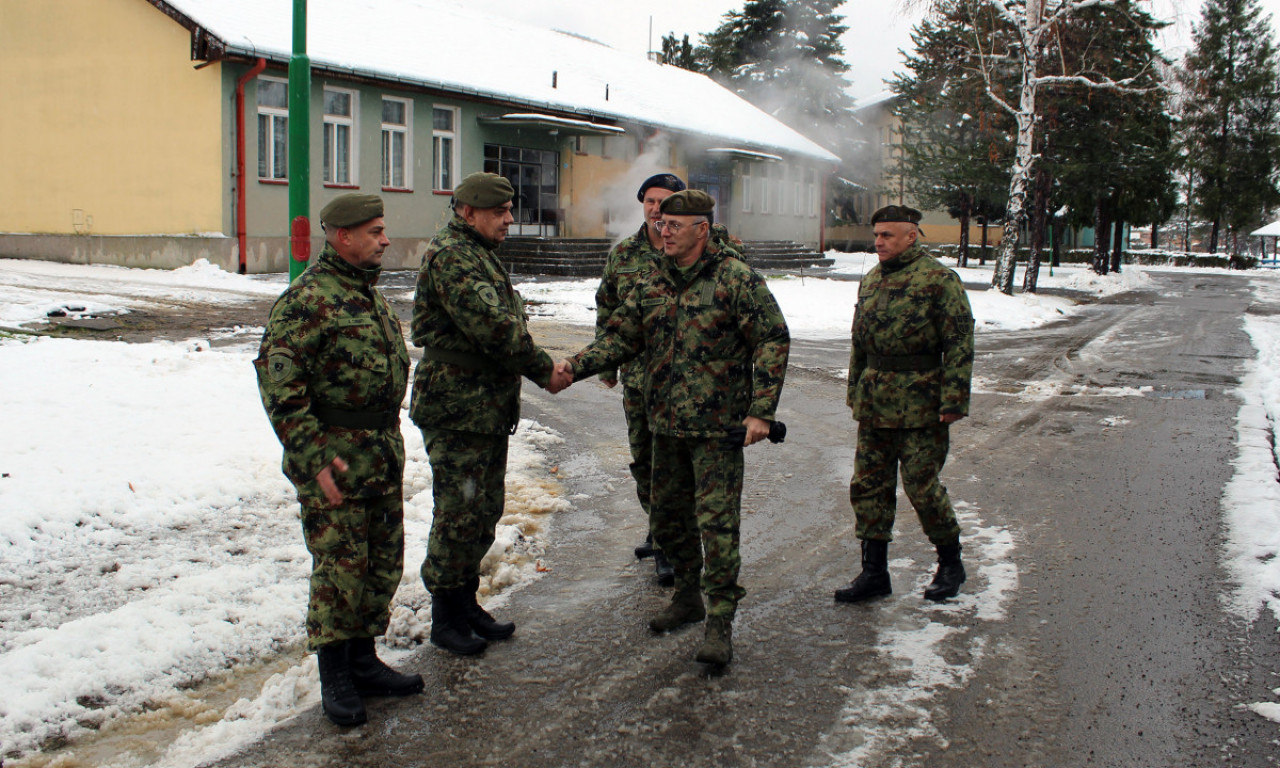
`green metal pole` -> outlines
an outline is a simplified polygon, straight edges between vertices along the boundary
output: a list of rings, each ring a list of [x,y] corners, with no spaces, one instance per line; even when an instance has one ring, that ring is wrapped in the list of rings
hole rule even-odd
[[[296,279],[305,269],[309,260],[311,236],[309,216],[310,202],[310,98],[311,84],[309,59],[306,53],[306,0],[293,0],[293,50],[289,67],[289,127],[288,131],[289,157],[290,280]]]

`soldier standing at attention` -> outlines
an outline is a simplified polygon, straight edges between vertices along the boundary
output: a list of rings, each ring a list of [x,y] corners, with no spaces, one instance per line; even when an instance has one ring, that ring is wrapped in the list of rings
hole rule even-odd
[[[367,721],[362,696],[405,696],[423,691],[422,677],[397,673],[377,659],[373,638],[386,633],[390,603],[401,579],[403,564],[403,440],[400,430],[400,409],[407,386],[409,359],[398,319],[375,286],[387,244],[381,198],[371,194],[344,194],[331,201],[320,213],[326,244],[302,275],[285,290],[272,309],[255,364],[263,406],[284,449],[283,471],[297,489],[305,540],[313,561],[306,625],[309,649],[317,651],[324,714],[337,725],[352,726]]]
[[[515,631],[514,623],[495,621],[477,602],[480,562],[495,539],[495,530],[504,510],[508,441],[519,422],[521,375],[554,393],[568,384],[566,378],[555,371],[552,359],[530,338],[523,301],[495,252],[514,220],[511,212],[514,189],[506,178],[495,174],[475,173],[466,177],[453,192],[453,215],[428,245],[418,277],[411,326],[412,341],[424,351],[414,377],[410,417],[422,431],[433,474],[434,516],[421,575],[432,598],[431,643],[459,655],[482,653],[488,641],[509,638]]]
[[[741,563],[739,537],[744,448],[768,436],[783,385],[789,351],[789,333],[784,317],[763,278],[745,263],[725,238],[713,232],[714,199],[702,191],[688,190],[669,195],[660,205],[665,263],[650,277],[639,282],[608,321],[605,333],[559,368],[584,377],[607,371],[642,354],[647,376],[649,425],[653,432],[652,528],[655,540],[674,565],[676,591],[669,606],[649,621],[652,631],[663,632],[708,617],[704,641],[695,658],[700,662],[722,666],[732,660],[731,628],[737,605],[746,592],[737,582]],[[726,445],[727,432],[739,429],[737,440]]]
[[[604,334],[609,318],[639,281],[661,267],[663,241],[658,225],[661,219],[660,203],[669,196],[686,188],[685,182],[673,174],[664,173],[651,176],[642,183],[636,198],[643,204],[645,221],[636,233],[622,240],[609,254],[602,279],[595,296],[597,317],[596,330],[597,339]],[[617,370],[600,373],[600,380],[611,389],[621,380],[623,384],[623,405],[632,459],[629,469],[635,481],[637,497],[646,517],[646,528],[649,528],[652,461],[652,439],[644,397],[644,370],[642,361],[633,361]],[[650,529],[645,541],[634,550],[639,559],[653,555],[659,583],[667,587],[674,583],[674,570],[662,550],[653,546],[653,535]]]
[[[862,280],[852,328],[852,345],[847,400],[858,426],[854,475],[850,487],[850,500],[856,516],[856,534],[862,546],[862,572],[851,584],[835,591],[836,601],[854,603],[892,593],[886,557],[895,517],[897,472],[901,464],[903,487],[938,555],[938,568],[923,597],[936,602],[957,595],[966,576],[961,560],[960,530],[947,491],[938,479],[949,449],[949,426],[968,414],[974,347],[974,319],[960,276],[928,254],[918,242],[920,212],[904,206],[886,206],[871,217],[879,261]]]

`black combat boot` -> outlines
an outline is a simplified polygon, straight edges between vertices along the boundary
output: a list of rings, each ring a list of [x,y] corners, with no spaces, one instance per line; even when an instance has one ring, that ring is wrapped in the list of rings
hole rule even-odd
[[[888,542],[873,540],[861,540],[863,571],[847,586],[835,591],[834,596],[837,602],[854,603],[864,601],[872,598],[891,594],[890,577],[887,568],[887,552]]]
[[[368,720],[366,710],[354,686],[349,665],[347,641],[338,641],[321,646],[317,651],[317,655],[322,697],[322,711],[336,725],[347,727],[363,724]]]
[[[458,655],[472,655],[480,653],[488,646],[486,640],[474,634],[467,619],[467,597],[464,589],[442,590],[432,598],[432,627],[429,640],[433,644]]]
[[[961,546],[958,542],[953,544],[937,546],[938,560],[938,566],[933,581],[924,589],[924,597],[929,600],[939,601],[956,596],[959,592],[960,586],[966,579],[966,575],[961,559]]]
[[[351,679],[357,693],[361,696],[373,697],[406,696],[420,693],[425,689],[422,677],[417,674],[403,674],[389,667],[377,657],[374,638],[357,638],[348,641],[348,656]]]
[[[464,591],[466,619],[469,626],[474,633],[485,640],[502,640],[511,637],[516,629],[513,622],[498,622],[478,604],[477,593],[479,582],[479,576],[473,576]]]
[[[666,587],[673,586],[675,582],[674,568],[661,549],[654,549],[653,552],[657,580],[660,585]]]
[[[637,559],[643,559],[652,556],[655,550],[652,539],[652,534],[649,534],[641,545],[635,547],[634,552]]]

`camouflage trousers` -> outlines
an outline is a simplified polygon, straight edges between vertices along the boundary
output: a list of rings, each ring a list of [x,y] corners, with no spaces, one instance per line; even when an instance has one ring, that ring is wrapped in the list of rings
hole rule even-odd
[[[902,485],[920,520],[923,530],[934,545],[954,544],[961,533],[946,489],[939,480],[939,474],[945,462],[949,448],[949,425],[945,424],[912,429],[878,428],[859,423],[854,474],[850,486],[850,500],[857,519],[856,534],[859,539],[891,541],[897,500],[898,465],[902,470]]]
[[[402,577],[404,544],[402,493],[369,498],[347,498],[340,506],[323,508],[303,505],[301,515],[305,542],[313,560],[306,625],[309,649],[314,650],[329,643],[353,638],[374,637],[384,634],[389,622],[389,606]]]
[[[449,430],[424,430],[423,435],[432,471],[434,510],[426,557],[421,569],[424,586],[434,595],[442,591],[464,587],[472,577],[478,576],[481,561],[495,539],[495,529],[504,511],[508,435],[490,435]]]
[[[677,590],[699,588],[707,595],[709,614],[732,617],[746,592],[737,582],[740,566],[740,508],[743,483],[743,450],[724,450],[718,438],[682,438],[654,434],[651,524],[655,541],[667,555],[675,570]]]
[[[628,436],[632,462],[629,466],[630,472],[635,482],[637,498],[647,517],[650,515],[653,437],[648,424],[648,416],[643,389],[623,384],[623,407],[628,429]]]

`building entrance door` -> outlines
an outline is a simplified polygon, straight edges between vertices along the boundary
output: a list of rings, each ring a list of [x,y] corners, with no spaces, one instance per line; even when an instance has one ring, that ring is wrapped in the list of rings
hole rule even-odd
[[[561,216],[558,207],[558,152],[514,147],[492,144],[484,144],[484,171],[501,175],[509,180],[514,188],[513,211],[515,222],[509,230],[512,235],[556,237]]]

